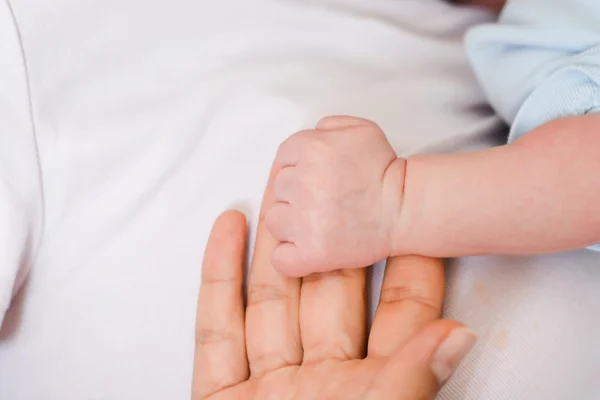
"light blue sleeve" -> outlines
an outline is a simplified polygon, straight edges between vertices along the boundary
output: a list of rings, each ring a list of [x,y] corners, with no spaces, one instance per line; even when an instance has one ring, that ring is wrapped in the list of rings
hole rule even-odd
[[[476,75],[496,112],[511,126],[511,141],[534,128],[559,117],[581,115],[600,110],[600,0],[508,0],[504,10],[497,23],[483,25],[473,28],[466,37],[467,50]]]
[[[466,41],[467,51],[477,77],[493,108],[511,127],[509,142],[533,129],[559,117],[582,115],[600,111],[600,0],[508,0],[498,22],[475,27],[467,34]],[[600,244],[592,248],[600,252]]]

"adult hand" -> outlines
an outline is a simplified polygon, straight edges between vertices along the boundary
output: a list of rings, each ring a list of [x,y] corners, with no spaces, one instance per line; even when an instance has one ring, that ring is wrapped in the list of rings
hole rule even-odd
[[[215,223],[205,253],[197,318],[192,400],[283,399],[331,399],[416,400],[433,399],[441,386],[450,376],[475,341],[473,334],[456,322],[440,320],[444,284],[442,260],[419,257],[390,258],[385,274],[381,298],[367,343],[366,320],[366,288],[365,269],[347,270],[314,275],[301,279],[284,277],[275,271],[270,262],[270,255],[277,242],[268,234],[263,221],[264,211],[274,201],[272,191],[273,171],[263,202],[253,260],[251,265],[246,306],[243,297],[243,259],[246,223],[243,215],[237,212],[225,212]]]

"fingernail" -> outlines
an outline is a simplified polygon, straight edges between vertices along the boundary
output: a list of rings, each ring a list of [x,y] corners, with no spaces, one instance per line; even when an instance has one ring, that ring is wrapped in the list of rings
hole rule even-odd
[[[450,333],[438,348],[433,357],[430,366],[440,385],[442,385],[450,378],[466,355],[471,351],[477,340],[475,333],[466,328],[457,328]]]

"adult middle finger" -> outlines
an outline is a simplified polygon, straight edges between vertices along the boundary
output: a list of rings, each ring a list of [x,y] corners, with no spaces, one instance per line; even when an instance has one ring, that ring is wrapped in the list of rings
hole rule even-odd
[[[328,359],[345,360],[361,358],[364,354],[366,334],[366,268],[344,270],[315,274],[303,279],[300,304],[300,327],[304,352],[303,363],[317,363]]]

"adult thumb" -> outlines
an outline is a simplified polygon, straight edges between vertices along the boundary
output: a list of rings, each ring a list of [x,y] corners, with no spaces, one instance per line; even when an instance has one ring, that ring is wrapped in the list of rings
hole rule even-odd
[[[391,357],[382,372],[377,378],[373,385],[377,393],[377,400],[417,400],[434,399],[440,389],[448,380],[458,367],[460,363],[471,350],[477,340],[474,333],[456,321],[441,320],[430,324],[424,330],[417,334]]]

